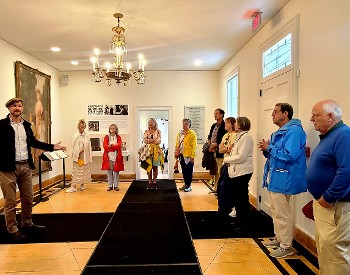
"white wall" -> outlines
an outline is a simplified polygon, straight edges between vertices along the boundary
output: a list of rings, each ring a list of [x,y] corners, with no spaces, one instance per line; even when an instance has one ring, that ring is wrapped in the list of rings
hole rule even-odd
[[[258,115],[257,111],[259,83],[260,49],[261,45],[275,34],[290,20],[297,14],[300,14],[299,53],[299,67],[301,74],[298,80],[298,111],[296,115],[302,122],[308,137],[308,144],[313,151],[319,140],[318,136],[309,120],[312,107],[317,101],[330,98],[339,102],[343,109],[343,119],[348,125],[350,121],[350,101],[345,99],[349,98],[348,83],[350,68],[350,57],[349,53],[350,35],[347,29],[350,22],[348,15],[350,8],[350,1],[346,0],[291,0],[275,17],[262,28],[257,35],[238,52],[225,66],[220,72],[220,92],[223,105],[225,101],[225,76],[235,68],[239,66],[240,78],[240,114],[249,117],[252,121],[253,128],[251,132],[256,138],[257,134],[256,128]],[[311,194],[305,193],[296,198],[296,226],[309,235],[314,237],[314,223],[303,216],[300,208],[311,198]],[[256,181],[256,172],[255,177],[252,181],[251,191],[255,196],[257,193],[257,185],[261,183]],[[255,148],[255,155],[259,153]],[[262,169],[262,167],[255,167],[255,169]]]

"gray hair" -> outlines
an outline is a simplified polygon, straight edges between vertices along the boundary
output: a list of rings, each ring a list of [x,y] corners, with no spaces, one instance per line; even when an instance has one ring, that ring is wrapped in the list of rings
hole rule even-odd
[[[183,123],[186,122],[190,125],[188,126],[191,127],[191,119],[184,118],[182,121]]]
[[[334,115],[337,119],[341,119],[342,114],[342,110],[340,106],[334,101],[329,101],[323,105],[323,108],[324,112],[329,113],[333,113]]]

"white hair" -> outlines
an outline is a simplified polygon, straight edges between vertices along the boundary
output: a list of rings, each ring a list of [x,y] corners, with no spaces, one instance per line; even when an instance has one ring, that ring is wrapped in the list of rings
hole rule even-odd
[[[324,104],[323,107],[324,112],[329,113],[333,113],[334,115],[337,119],[341,119],[342,114],[342,110],[340,106],[335,102],[333,101],[331,101]]]

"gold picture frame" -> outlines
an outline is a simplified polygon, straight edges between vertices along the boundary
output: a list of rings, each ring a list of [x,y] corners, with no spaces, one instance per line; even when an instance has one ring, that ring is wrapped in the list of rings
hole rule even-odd
[[[22,98],[23,102],[23,108],[22,117],[31,123],[35,138],[43,142],[51,143],[51,107],[50,86],[51,76],[43,73],[38,70],[28,66],[19,61],[15,61],[15,75],[16,97]],[[32,155],[36,169],[33,171],[33,175],[37,175],[39,171],[39,157],[42,152],[43,151],[32,147]],[[47,161],[43,161],[41,167],[42,172],[51,170],[51,164]]]

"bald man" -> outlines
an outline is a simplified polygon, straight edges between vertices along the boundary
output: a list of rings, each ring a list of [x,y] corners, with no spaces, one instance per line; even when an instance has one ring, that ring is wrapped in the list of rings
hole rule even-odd
[[[316,229],[316,241],[320,271],[320,275],[331,275],[350,274],[350,259],[349,255],[350,243],[350,155],[349,151],[350,145],[350,128],[344,124],[341,117],[342,111],[339,105],[334,100],[324,100],[315,104],[312,110],[312,115],[310,120],[314,125],[315,130],[320,133],[320,142],[312,153],[306,175],[309,190],[314,198],[313,206]]]

